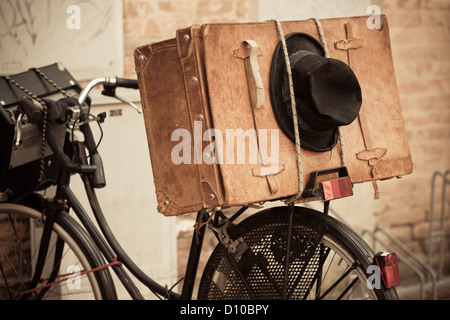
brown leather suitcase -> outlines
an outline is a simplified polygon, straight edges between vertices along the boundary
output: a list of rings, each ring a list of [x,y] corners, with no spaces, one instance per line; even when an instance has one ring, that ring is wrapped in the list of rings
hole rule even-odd
[[[209,24],[178,30],[175,38],[139,47],[135,51],[135,59],[158,203],[158,211],[166,215],[175,215],[207,209],[249,204],[276,199],[287,199],[305,190],[312,172],[345,166],[353,183],[381,180],[411,173],[413,167],[404,126],[392,59],[388,26],[386,16],[381,16],[381,29],[370,29],[367,25],[367,17],[358,17],[280,22],[281,30],[277,26],[277,22]],[[313,150],[307,147],[296,148],[296,143],[303,142],[301,133],[298,140],[282,127],[278,114],[281,109],[275,109],[273,86],[279,86],[273,77],[276,57],[283,57],[281,39],[289,40],[291,35],[316,39],[305,40],[319,43],[329,50],[325,57],[341,61],[351,68],[359,83],[362,102],[358,113],[350,124],[341,126],[332,133],[340,132],[338,141],[326,150]],[[314,199],[311,194],[295,200],[306,201]],[[333,101],[322,88],[316,91]]]

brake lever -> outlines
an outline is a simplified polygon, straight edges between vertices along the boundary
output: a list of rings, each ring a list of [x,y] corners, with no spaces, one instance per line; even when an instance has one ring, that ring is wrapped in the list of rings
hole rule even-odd
[[[141,110],[132,102],[124,99],[116,95],[113,97],[126,104],[127,104],[137,111],[140,114],[142,114],[142,110]]]
[[[141,110],[132,102],[118,96],[117,97],[116,91],[116,87],[112,86],[109,86],[105,84],[104,86],[104,90],[102,92],[103,95],[107,96],[112,97],[120,101],[125,104],[129,105],[130,106],[134,109],[140,114],[142,114],[142,110]]]

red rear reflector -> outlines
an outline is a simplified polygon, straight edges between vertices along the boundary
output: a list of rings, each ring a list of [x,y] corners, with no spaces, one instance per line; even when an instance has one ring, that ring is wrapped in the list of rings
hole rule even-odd
[[[322,193],[323,201],[328,201],[340,198],[351,196],[353,195],[352,184],[349,176],[345,176],[347,177],[343,177],[331,180],[320,182],[319,183]]]
[[[375,255],[375,260],[377,264],[380,269],[381,275],[386,288],[389,289],[400,285],[400,278],[398,264],[398,259],[396,253],[384,252],[380,252]]]

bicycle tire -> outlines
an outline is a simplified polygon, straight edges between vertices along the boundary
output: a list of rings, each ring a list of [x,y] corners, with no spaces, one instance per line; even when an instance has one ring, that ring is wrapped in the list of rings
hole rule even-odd
[[[85,300],[92,299],[112,300],[117,298],[117,296],[112,278],[108,269],[104,269],[82,275],[83,270],[92,270],[106,264],[87,234],[77,222],[65,212],[59,213],[53,226],[52,245],[49,249],[44,270],[41,278],[42,282],[36,286],[35,290],[28,294],[21,295],[28,290],[27,285],[33,274],[33,259],[38,251],[39,241],[39,229],[42,229],[44,215],[39,211],[27,206],[9,203],[0,203],[0,225],[2,232],[0,232],[0,299],[20,299],[24,297],[28,299],[63,299],[72,300],[81,299]],[[56,256],[55,242],[58,237],[64,242],[64,251],[62,255],[62,262],[55,263],[53,256]],[[45,287],[45,279],[49,278],[55,265],[60,267],[59,276],[53,285]],[[67,270],[76,274],[65,275]]]
[[[259,212],[247,218],[238,224],[230,226],[227,231],[232,240],[241,239],[233,254],[236,270],[228,259],[225,247],[219,243],[209,258],[200,281],[197,299],[219,300],[233,299],[290,299],[294,300],[311,299],[357,299],[394,300],[398,299],[395,289],[387,289],[382,285],[369,285],[372,273],[368,273],[368,267],[372,265],[374,253],[361,237],[341,222],[325,214],[308,208],[295,206],[294,210],[289,261],[289,276],[286,283],[285,273],[288,217],[288,207],[270,208]],[[245,278],[247,285],[239,277],[239,273]]]

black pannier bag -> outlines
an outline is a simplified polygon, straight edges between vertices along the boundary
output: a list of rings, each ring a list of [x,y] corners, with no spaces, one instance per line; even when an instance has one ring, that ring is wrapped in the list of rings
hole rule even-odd
[[[43,162],[41,161],[42,155],[42,133],[40,128],[30,122],[26,115],[20,113],[18,109],[20,100],[25,97],[30,98],[34,95],[41,99],[47,99],[58,100],[65,97],[77,97],[81,90],[80,85],[63,65],[58,62],[41,68],[33,68],[21,73],[0,77],[0,198],[0,202],[19,196],[29,191],[44,188],[55,181],[58,174],[59,168],[48,145],[45,146],[45,157]],[[56,129],[59,138],[62,144],[65,136],[65,124],[60,124]],[[45,181],[39,181],[41,173],[41,163],[43,163]]]

